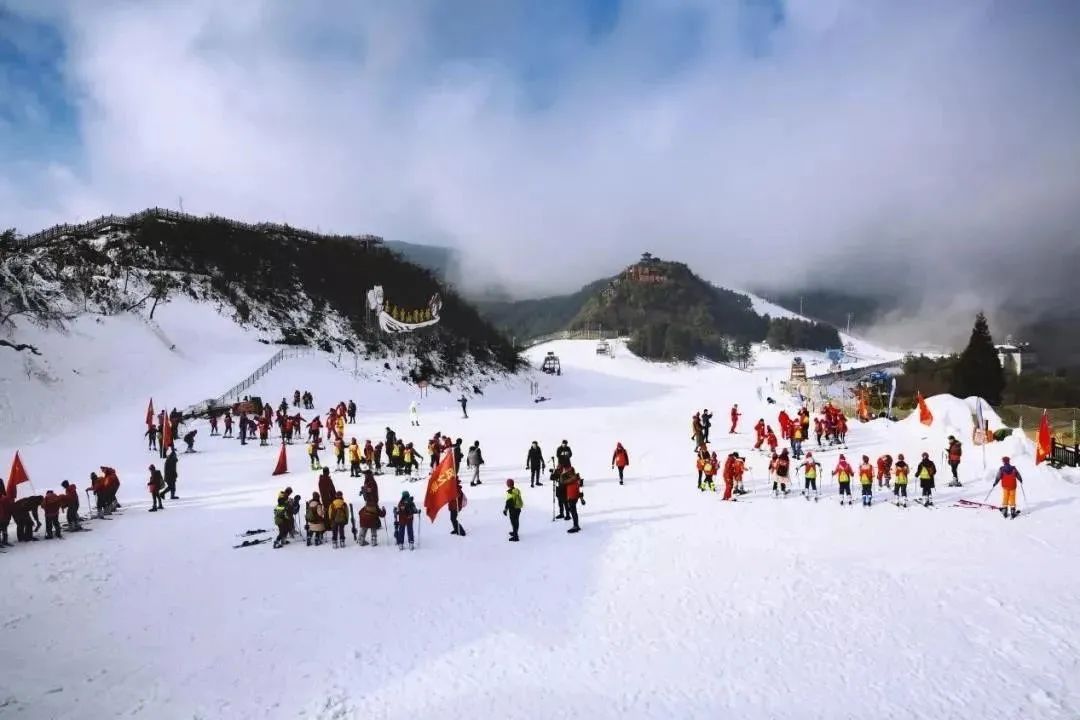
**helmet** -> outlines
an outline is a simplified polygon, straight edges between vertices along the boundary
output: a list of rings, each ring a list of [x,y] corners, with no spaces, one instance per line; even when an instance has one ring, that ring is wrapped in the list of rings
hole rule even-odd
[[[513,479],[507,479],[506,481],[506,485],[509,489],[514,487],[514,483]]]
[[[1007,465],[1010,464],[1010,458],[1007,456],[1006,456],[1002,458],[1002,462]]]
[[[403,491],[401,495],[402,499],[406,499],[410,497],[410,495],[408,491]]]

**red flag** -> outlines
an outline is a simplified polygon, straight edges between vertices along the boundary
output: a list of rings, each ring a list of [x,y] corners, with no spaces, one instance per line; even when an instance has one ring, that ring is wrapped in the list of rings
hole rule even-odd
[[[454,467],[454,453],[445,451],[442,458],[430,476],[423,505],[429,518],[434,522],[438,512],[446,505],[452,502],[456,502],[458,497],[458,482]]]
[[[172,422],[170,418],[165,417],[162,422],[162,441],[161,445],[162,451],[165,451],[173,445],[174,441],[173,435]]]
[[[1052,450],[1052,443],[1047,411],[1044,409],[1036,439],[1036,465],[1040,464],[1051,457]]]
[[[278,460],[272,475],[275,476],[288,473],[287,465],[286,446],[282,444],[280,451]]]
[[[152,398],[149,403],[146,415],[145,422],[148,427],[154,424],[154,411]]]
[[[24,482],[29,482],[30,479],[25,470],[18,452],[16,451],[7,482],[6,489],[7,495],[14,499],[17,495],[17,486]]]
[[[930,410],[926,404],[920,392],[916,396],[919,412],[919,419],[922,424],[928,426],[932,425],[933,421],[933,416]]]

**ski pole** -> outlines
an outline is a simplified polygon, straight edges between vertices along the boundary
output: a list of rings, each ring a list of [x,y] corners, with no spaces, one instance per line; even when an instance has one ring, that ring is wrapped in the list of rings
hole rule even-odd
[[[988,501],[989,497],[993,490],[996,486],[996,482],[995,484],[991,486],[986,495],[983,502],[985,503]]]
[[[1028,502],[1026,498],[1026,493],[1024,490],[1023,483],[1021,482],[1019,483],[1024,504],[1024,511],[1027,512],[1028,510]]]

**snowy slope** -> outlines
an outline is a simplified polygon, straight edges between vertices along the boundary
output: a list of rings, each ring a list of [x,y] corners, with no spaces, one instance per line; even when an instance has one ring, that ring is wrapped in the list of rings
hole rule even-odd
[[[75,423],[83,423],[90,417],[127,408],[132,418],[142,418],[149,398],[154,395],[158,409],[164,401],[183,408],[186,402],[219,395],[267,360],[278,349],[258,341],[258,333],[246,331],[211,305],[181,297],[158,308],[153,321],[134,313],[106,316],[84,314],[72,321],[69,332],[46,331],[31,325],[18,328],[19,341],[34,345],[42,354],[0,348],[0,434],[6,444],[33,441]]]
[[[839,335],[845,347],[851,346],[850,354],[858,358],[853,362],[844,362],[845,367],[860,367],[866,365],[896,361],[902,359],[903,353],[884,348],[840,330]],[[803,319],[808,319],[751,293],[741,292],[750,299],[753,310],[757,313],[763,315],[767,314],[773,317]],[[815,360],[826,364],[824,353],[804,352],[800,354],[811,366]]]
[[[199,453],[181,459],[178,501],[151,516],[142,484],[150,457],[138,440],[141,392],[90,420],[59,429],[45,444],[24,446],[24,456],[39,491],[108,461],[121,469],[123,516],[91,523],[94,532],[9,549],[0,560],[7,586],[0,715],[33,718],[482,718],[1075,718],[1080,712],[1080,644],[1073,630],[1080,611],[1080,577],[1074,567],[1079,485],[1013,451],[1025,479],[1026,514],[1010,522],[991,512],[948,507],[955,497],[984,498],[999,447],[988,454],[989,466],[969,447],[961,472],[966,488],[938,488],[938,508],[838,507],[830,480],[821,503],[767,496],[764,459],[750,452],[752,495],[734,505],[695,490],[688,417],[696,408],[712,407],[716,451],[749,450],[748,427],[760,416],[773,422],[780,407],[759,404],[755,392],[767,377],[718,366],[696,368],[645,363],[617,344],[614,358],[596,356],[594,342],[567,341],[531,349],[534,362],[553,349],[563,361],[561,378],[536,373],[495,383],[472,401],[465,421],[451,392],[420,396],[368,363],[357,378],[318,355],[284,363],[252,391],[274,399],[310,387],[320,408],[354,397],[362,409],[350,436],[379,438],[388,424],[421,445],[436,428],[481,444],[488,461],[461,517],[469,536],[451,537],[446,515],[422,525],[421,548],[412,554],[391,548],[231,548],[245,529],[270,527],[274,495],[286,482],[306,498],[314,488],[299,446],[289,448],[290,475],[270,477],[277,450],[202,437]],[[562,438],[570,440],[586,483],[581,534],[569,537],[562,522],[552,523],[550,486],[530,490],[523,468],[528,442],[538,440],[549,455]],[[852,426],[848,457],[892,452],[941,454],[943,436],[966,428],[961,399],[929,398],[941,426],[880,422]],[[521,543],[507,543],[502,502],[504,477],[525,480]],[[190,370],[191,402],[236,374],[221,361]],[[627,484],[619,487],[609,466],[616,440],[631,453]],[[422,497],[423,485],[383,475],[379,487],[387,505],[405,488]],[[727,435],[724,421],[732,401],[744,412],[739,434]],[[408,428],[406,405],[420,398],[422,429]],[[336,473],[337,486],[355,501],[359,483]],[[537,379],[548,402],[534,404],[528,380]],[[55,452],[77,442],[95,451]],[[838,453],[819,453],[828,472]]]

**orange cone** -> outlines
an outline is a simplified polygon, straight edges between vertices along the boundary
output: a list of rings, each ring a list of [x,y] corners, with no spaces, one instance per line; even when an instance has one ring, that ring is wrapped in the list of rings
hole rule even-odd
[[[276,466],[273,472],[273,476],[284,474],[288,473],[286,450],[284,443],[281,447],[280,452]]]

